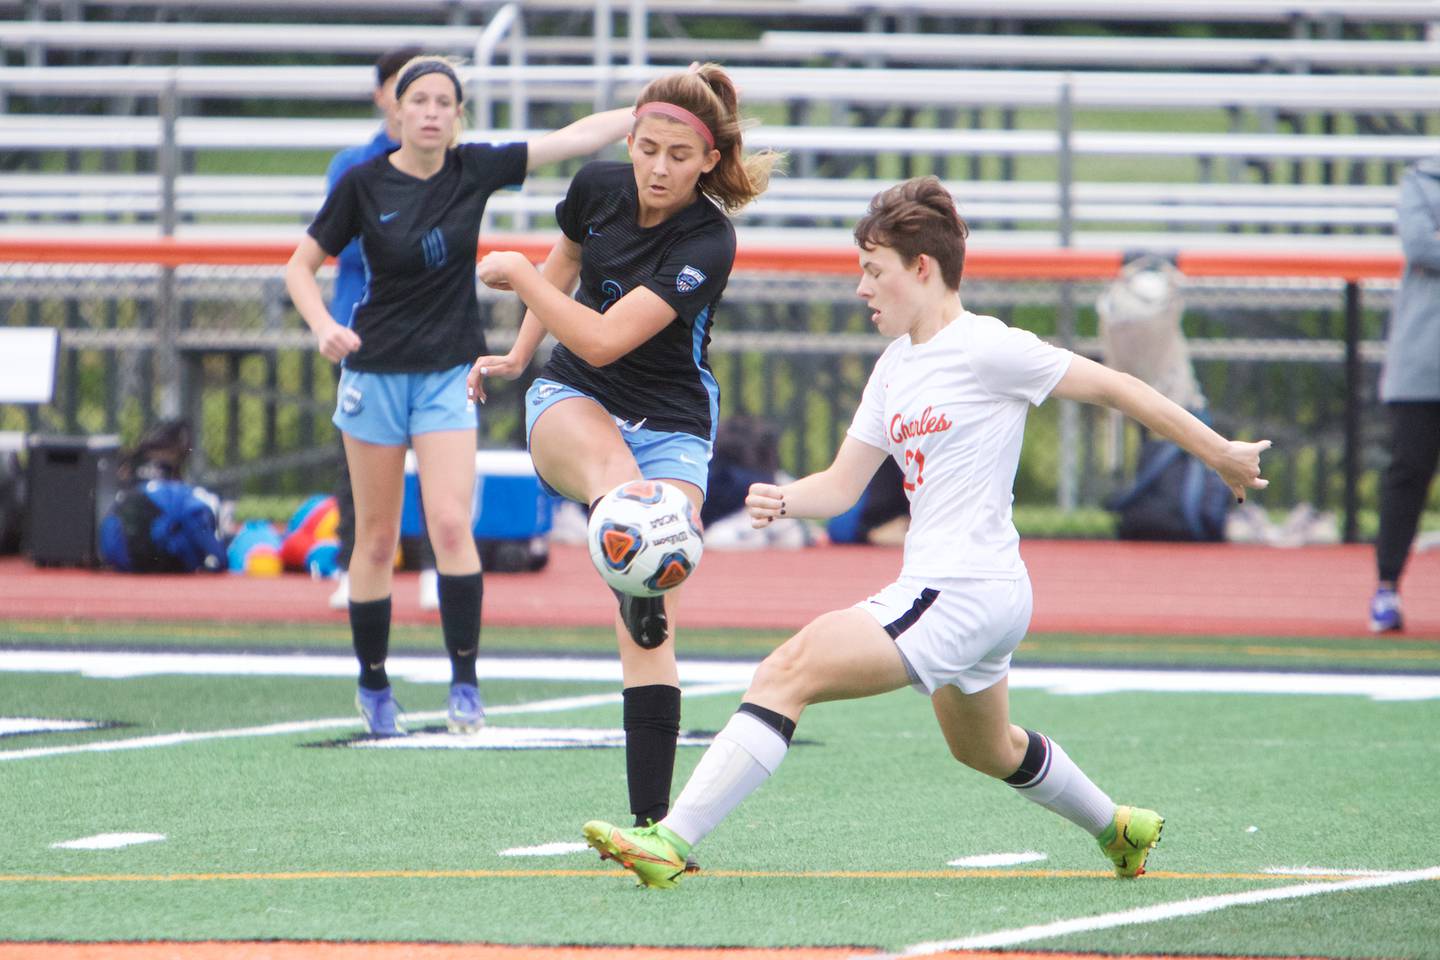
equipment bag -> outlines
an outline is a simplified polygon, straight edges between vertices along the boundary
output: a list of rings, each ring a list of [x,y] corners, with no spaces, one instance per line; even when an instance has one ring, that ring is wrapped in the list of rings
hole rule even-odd
[[[154,480],[120,490],[101,524],[100,535],[101,556],[104,562],[118,570],[130,572],[179,573],[199,570],[222,571],[227,567],[226,549],[219,539],[215,514],[211,507],[197,496],[193,487],[181,481]]]
[[[1142,444],[1135,479],[1131,486],[1107,499],[1105,507],[1119,514],[1117,533],[1120,539],[1143,540],[1217,542],[1225,540],[1226,519],[1234,498],[1229,488],[1214,471],[1170,441],[1149,439]]]

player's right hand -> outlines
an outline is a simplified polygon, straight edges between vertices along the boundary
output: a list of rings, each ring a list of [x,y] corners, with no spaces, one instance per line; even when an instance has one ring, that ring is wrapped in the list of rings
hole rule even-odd
[[[476,360],[467,376],[467,395],[470,400],[485,403],[487,396],[484,387],[484,378],[489,377],[499,377],[506,380],[514,380],[524,371],[528,363],[523,362],[512,354],[501,356],[490,355],[481,357]]]
[[[330,325],[321,332],[316,334],[319,352],[333,363],[340,363],[348,355],[358,350],[361,345],[361,339],[353,330],[332,320]]]
[[[762,528],[772,523],[776,519],[787,515],[784,493],[780,487],[769,483],[758,482],[751,485],[745,503],[750,516],[753,528]]]

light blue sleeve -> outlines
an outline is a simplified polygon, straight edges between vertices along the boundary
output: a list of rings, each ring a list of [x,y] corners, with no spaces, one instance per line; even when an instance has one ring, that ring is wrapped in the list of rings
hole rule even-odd
[[[1440,222],[1436,222],[1440,214],[1431,203],[1440,203],[1440,183],[1413,170],[1403,176],[1398,207],[1398,229],[1405,257],[1409,264],[1440,272]],[[1430,180],[1429,190],[1422,180]]]

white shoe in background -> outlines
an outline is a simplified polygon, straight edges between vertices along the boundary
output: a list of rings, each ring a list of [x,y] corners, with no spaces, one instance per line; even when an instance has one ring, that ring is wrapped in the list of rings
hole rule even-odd
[[[435,611],[439,609],[440,604],[438,588],[438,571],[432,568],[420,570],[418,584],[418,602],[421,610],[430,611]]]
[[[328,606],[334,610],[347,610],[349,605],[349,589],[348,572],[340,571],[338,575],[338,585],[328,599]]]

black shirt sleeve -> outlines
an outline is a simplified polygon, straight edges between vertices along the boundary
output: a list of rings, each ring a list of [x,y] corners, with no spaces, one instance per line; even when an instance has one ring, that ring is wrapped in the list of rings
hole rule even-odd
[[[583,243],[586,237],[585,215],[592,195],[597,165],[593,162],[585,165],[573,177],[564,199],[557,204],[555,212],[558,225],[567,238],[578,244]]]
[[[357,187],[356,171],[360,165],[355,165],[347,171],[329,192],[320,210],[306,231],[328,255],[337,256],[360,231],[361,216]]]
[[[522,142],[500,144],[476,143],[461,144],[457,149],[462,162],[481,189],[488,193],[501,188],[522,185],[527,173],[528,159],[528,145]]]
[[[708,306],[714,303],[725,287],[734,261],[736,245],[734,231],[724,219],[711,219],[680,239],[670,247],[651,276],[642,278],[640,282],[659,296],[676,311],[677,316],[688,325]]]

